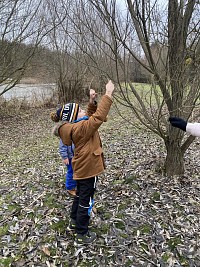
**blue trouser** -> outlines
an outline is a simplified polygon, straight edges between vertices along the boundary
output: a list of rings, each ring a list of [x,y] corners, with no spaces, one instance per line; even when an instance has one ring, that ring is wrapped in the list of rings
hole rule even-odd
[[[72,163],[72,159],[69,159],[69,164],[65,166],[67,166],[66,179],[66,183],[65,181],[66,189],[68,190],[72,190],[70,189],[76,188],[76,182],[77,181],[73,180],[73,174]]]
[[[92,177],[85,179],[77,180],[77,189],[72,206],[70,217],[76,221],[76,233],[83,234],[87,233],[88,229],[89,221],[90,217],[90,213],[92,209],[92,207],[94,203],[94,195],[96,188],[97,177]]]

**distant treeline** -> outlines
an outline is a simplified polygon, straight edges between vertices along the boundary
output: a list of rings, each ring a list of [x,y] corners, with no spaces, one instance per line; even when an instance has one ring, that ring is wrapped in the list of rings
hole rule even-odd
[[[45,47],[40,46],[39,48],[34,46],[16,42],[0,41],[0,58],[1,62],[0,69],[0,75],[2,76],[6,74],[6,76],[11,78],[15,78],[16,73],[16,69],[20,70],[23,69],[24,73],[23,78],[30,78],[34,79],[39,82],[55,82],[55,70],[54,59],[56,55],[56,52],[54,52]]]
[[[44,46],[40,46],[36,47],[32,45],[27,45],[22,43],[16,42],[0,41],[0,58],[1,62],[0,69],[0,75],[3,75],[4,72],[9,73],[7,77],[13,78],[14,75],[16,75],[16,68],[20,69],[24,67],[24,72],[23,79],[30,78],[38,82],[52,83],[57,81],[59,76],[60,64],[57,60],[61,58],[62,53],[57,51],[53,51]],[[133,81],[138,82],[145,83],[149,81],[149,75],[145,69],[136,61],[129,62],[129,73],[130,77]],[[73,54],[70,60],[70,66],[74,58]],[[71,56],[63,53],[63,57],[67,57]],[[65,62],[69,63],[69,57]],[[76,64],[72,64],[77,66],[77,61]]]

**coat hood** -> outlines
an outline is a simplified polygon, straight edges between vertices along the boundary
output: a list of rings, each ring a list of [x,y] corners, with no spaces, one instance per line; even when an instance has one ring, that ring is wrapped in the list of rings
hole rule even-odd
[[[72,132],[73,124],[69,123],[65,123],[65,124],[60,126],[58,129],[58,133],[61,138],[63,143],[68,146],[71,146],[72,144]]]
[[[72,145],[72,141],[71,137],[72,135],[72,130],[73,124],[69,123],[65,121],[59,123],[53,128],[52,132],[55,136],[60,137],[61,137],[62,134],[62,140],[63,144],[68,145],[66,146],[70,146]],[[64,135],[63,133],[64,131]]]

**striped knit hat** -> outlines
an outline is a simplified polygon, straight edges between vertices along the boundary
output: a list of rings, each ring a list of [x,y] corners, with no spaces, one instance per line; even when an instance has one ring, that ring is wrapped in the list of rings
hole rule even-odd
[[[57,110],[56,114],[59,119],[59,120],[64,121],[72,122],[77,119],[77,117],[79,110],[79,105],[76,103],[67,103]]]

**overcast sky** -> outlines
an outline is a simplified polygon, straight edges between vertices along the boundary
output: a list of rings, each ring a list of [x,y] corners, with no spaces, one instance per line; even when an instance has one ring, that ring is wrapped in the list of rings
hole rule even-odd
[[[157,1],[158,4],[163,7],[167,7],[165,6],[168,5],[168,1],[164,0],[152,0],[151,1],[152,4],[156,2],[154,1]],[[119,5],[123,8],[124,7],[125,9],[126,5],[126,0],[116,0]]]

